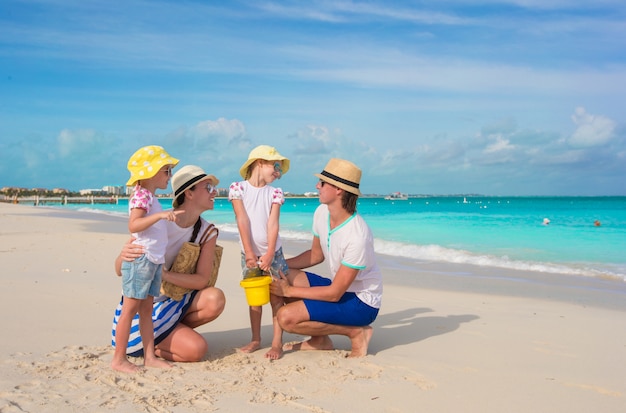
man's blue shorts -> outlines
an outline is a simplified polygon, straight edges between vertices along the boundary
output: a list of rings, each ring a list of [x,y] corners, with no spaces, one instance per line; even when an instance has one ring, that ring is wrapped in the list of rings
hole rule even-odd
[[[354,292],[346,292],[338,302],[331,302],[307,299],[302,299],[305,305],[309,314],[310,320],[329,324],[351,326],[366,326],[372,323],[378,315],[379,309],[370,306],[361,301]],[[309,272],[306,272],[310,287],[327,286],[331,284],[331,280]]]

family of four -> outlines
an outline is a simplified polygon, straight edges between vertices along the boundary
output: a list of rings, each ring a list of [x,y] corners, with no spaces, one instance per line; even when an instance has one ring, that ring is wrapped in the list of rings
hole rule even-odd
[[[285,350],[333,350],[331,335],[344,335],[351,341],[351,357],[366,356],[372,333],[371,323],[377,318],[382,296],[382,276],[376,264],[372,232],[356,210],[362,170],[348,160],[333,158],[316,177],[320,204],[314,214],[311,245],[309,249],[289,259],[284,258],[279,232],[280,207],[284,202],[283,191],[270,185],[289,170],[290,162],[273,147],[262,145],[252,150],[240,171],[243,180],[230,185],[229,194],[238,227],[244,277],[261,270],[274,276],[270,289],[274,329],[271,347],[265,356],[270,359],[280,358]],[[140,367],[130,361],[127,356],[143,356],[145,367],[169,367],[171,362],[190,362],[202,360],[208,349],[207,341],[194,329],[215,319],[225,310],[225,295],[218,287],[206,287],[212,272],[217,235],[207,240],[201,250],[194,274],[181,274],[169,270],[184,242],[196,240],[210,225],[200,214],[214,208],[218,179],[194,165],[184,166],[172,175],[172,170],[179,162],[159,146],[143,147],[130,158],[128,165],[131,177],[126,185],[135,187],[129,203],[129,227],[132,237],[123,247],[115,263],[116,273],[122,276],[122,298],[115,311],[112,332],[112,343],[115,349],[111,368],[126,372],[136,372]],[[251,341],[239,350],[246,352],[256,351],[261,345],[261,307],[250,307]],[[172,211],[162,211],[154,197],[154,190],[167,188],[170,178],[174,197]],[[177,301],[159,293],[162,280],[192,290]],[[311,337],[306,341],[283,347],[282,340],[283,331]],[[322,276],[304,270],[325,261],[329,263],[330,275]]]

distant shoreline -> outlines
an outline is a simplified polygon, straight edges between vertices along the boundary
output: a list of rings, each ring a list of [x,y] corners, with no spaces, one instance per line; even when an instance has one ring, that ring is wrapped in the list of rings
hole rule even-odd
[[[449,194],[445,195],[423,194],[408,194],[409,199],[453,198],[486,198],[493,199],[516,198],[584,198],[588,199],[595,198],[626,198],[626,195],[492,195],[470,194]],[[52,195],[48,196],[44,195],[34,196],[18,196],[0,195],[0,202],[5,203],[31,203],[37,200],[43,201],[50,203],[55,201],[60,202],[65,198],[76,200],[76,203],[90,203],[88,202],[80,202],[80,200],[88,201],[93,200],[103,201],[106,200],[128,200],[130,196],[110,194],[112,195],[86,195],[82,196]],[[295,195],[285,194],[285,198],[294,199],[318,199],[320,196],[307,196],[299,194]],[[388,195],[376,194],[363,194],[359,198],[379,198],[383,199]],[[173,199],[170,194],[157,194],[156,197],[160,199]],[[216,199],[227,199],[227,196],[216,196]],[[394,199],[387,199],[393,202]]]

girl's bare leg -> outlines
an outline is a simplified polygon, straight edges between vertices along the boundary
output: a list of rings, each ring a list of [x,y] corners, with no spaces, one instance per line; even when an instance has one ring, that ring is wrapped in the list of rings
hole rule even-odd
[[[140,302],[139,315],[139,325],[144,351],[144,366],[149,367],[164,368],[168,368],[172,367],[172,364],[165,360],[157,358],[155,353],[154,338],[154,329],[152,320],[153,296],[149,296]]]
[[[250,343],[238,349],[245,353],[250,353],[255,351],[260,348],[261,340],[261,330],[262,308],[261,306],[249,306],[250,321],[252,336]]]
[[[136,365],[128,360],[126,353],[130,332],[132,320],[134,316],[138,311],[141,300],[125,297],[123,299],[121,314],[116,329],[116,344],[111,364],[111,367],[115,370],[127,373],[135,373],[141,370],[141,367]]]

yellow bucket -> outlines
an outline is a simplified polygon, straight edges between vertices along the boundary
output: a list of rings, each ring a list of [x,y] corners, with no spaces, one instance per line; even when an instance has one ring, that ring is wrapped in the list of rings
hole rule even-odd
[[[271,276],[263,276],[261,277],[254,277],[245,279],[240,281],[240,285],[244,288],[249,306],[261,306],[268,303],[270,300],[270,295],[269,284],[271,284],[272,280]]]

